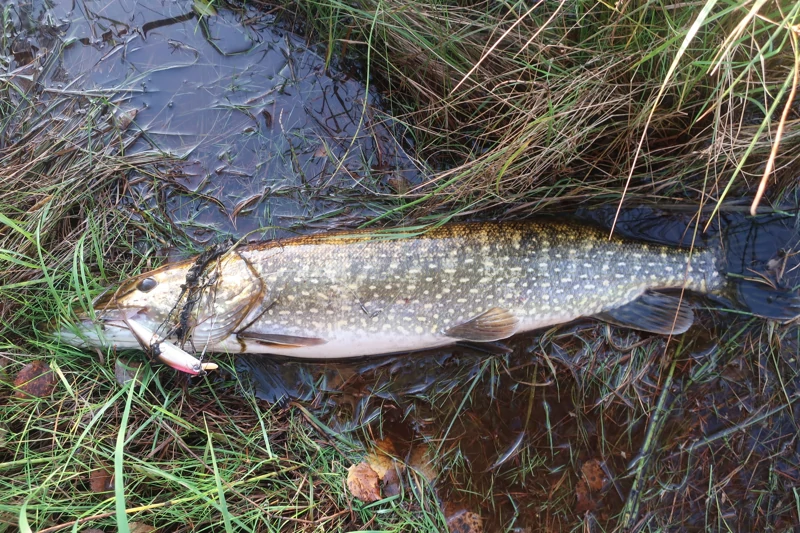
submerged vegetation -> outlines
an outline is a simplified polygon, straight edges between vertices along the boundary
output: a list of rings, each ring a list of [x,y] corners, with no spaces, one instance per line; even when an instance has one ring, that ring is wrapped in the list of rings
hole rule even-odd
[[[179,171],[180,163],[158,148],[129,150],[144,133],[125,106],[126,93],[75,89],[60,67],[61,54],[76,42],[39,4],[23,1],[2,6],[0,47],[0,531],[137,530],[153,526],[166,531],[443,531],[464,511],[480,516],[486,531],[661,530],[677,527],[742,530],[787,529],[800,521],[797,396],[800,392],[800,329],[743,316],[701,312],[702,325],[680,339],[652,337],[586,322],[518,339],[511,354],[436,353],[358,364],[267,363],[271,372],[305,384],[285,402],[254,400],[248,384],[224,357],[220,374],[192,381],[124,354],[83,352],[52,342],[46,324],[69,317],[73,306],[85,308],[102,289],[163,260],[161,249],[195,245],[163,215],[130,202],[131,178],[156,181]],[[796,211],[800,124],[797,90],[800,60],[800,3],[776,1],[628,2],[534,1],[528,3],[400,0],[299,0],[280,5],[255,2],[260,10],[322,45],[331,66],[357,64],[366,82],[377,86],[404,145],[430,173],[422,183],[399,186],[377,168],[373,183],[354,179],[356,191],[375,209],[374,224],[444,221],[452,218],[515,217],[601,205],[677,205],[706,223],[712,210]],[[371,504],[354,499],[346,487],[347,468],[387,441],[400,464],[396,490]],[[256,24],[253,10],[197,1],[191,25],[216,16],[216,9],[242,9],[242,23]],[[385,180],[397,195],[373,186]]]

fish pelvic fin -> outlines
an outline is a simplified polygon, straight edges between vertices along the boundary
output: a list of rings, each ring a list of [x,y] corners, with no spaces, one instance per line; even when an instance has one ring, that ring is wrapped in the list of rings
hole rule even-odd
[[[504,339],[513,335],[519,327],[520,319],[508,310],[493,307],[467,321],[452,327],[445,331],[446,336],[473,342],[489,342]]]
[[[666,335],[675,335],[685,333],[693,324],[694,316],[691,306],[686,302],[675,296],[654,292],[647,292],[635,300],[622,306],[597,314],[596,318],[610,323],[643,331]]]

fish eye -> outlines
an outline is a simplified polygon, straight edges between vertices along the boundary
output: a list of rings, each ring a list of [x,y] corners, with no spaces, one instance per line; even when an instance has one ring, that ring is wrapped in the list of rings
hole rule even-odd
[[[144,292],[148,292],[157,286],[158,282],[154,279],[149,277],[142,280],[138,283],[136,287],[139,291]]]

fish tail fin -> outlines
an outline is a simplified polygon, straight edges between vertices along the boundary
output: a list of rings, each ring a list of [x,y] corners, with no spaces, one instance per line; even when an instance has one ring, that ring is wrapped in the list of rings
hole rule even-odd
[[[712,294],[731,307],[758,316],[787,323],[800,317],[800,269],[797,255],[788,252],[800,246],[795,217],[758,217],[730,219],[720,232],[721,240],[718,263],[726,282]]]
[[[785,322],[789,322],[800,317],[800,292],[790,287],[776,286],[765,279],[759,280],[733,276],[729,275],[723,287],[712,295],[717,300],[735,309],[747,312],[760,317]]]

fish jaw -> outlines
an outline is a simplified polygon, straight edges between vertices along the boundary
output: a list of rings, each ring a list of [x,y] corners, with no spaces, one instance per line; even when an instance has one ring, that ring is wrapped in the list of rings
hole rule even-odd
[[[151,331],[162,331],[162,325],[167,322],[172,307],[180,298],[190,263],[182,262],[157,269],[126,280],[118,288],[109,290],[97,297],[92,304],[94,310],[91,314],[79,313],[61,327],[56,333],[61,342],[80,348],[101,348],[113,346],[119,349],[142,349],[142,344],[136,334],[128,327],[127,323],[135,323]]]
[[[130,309],[128,310],[116,310],[115,314],[102,313],[102,318],[95,320],[81,318],[79,322],[62,327],[57,334],[60,341],[79,348],[85,348],[113,346],[117,349],[142,349],[155,354],[160,361],[174,369],[192,375],[200,375],[218,367],[212,363],[204,363],[168,340],[163,339],[142,322],[148,319],[140,314],[140,310]]]
[[[104,310],[96,313],[93,319],[84,314],[79,314],[76,321],[65,323],[54,333],[60,342],[79,348],[101,348],[113,346],[119,349],[141,349],[141,345],[136,336],[130,329],[125,326],[125,321],[130,320],[143,321],[147,317],[141,313],[142,309],[119,309],[111,311]]]

